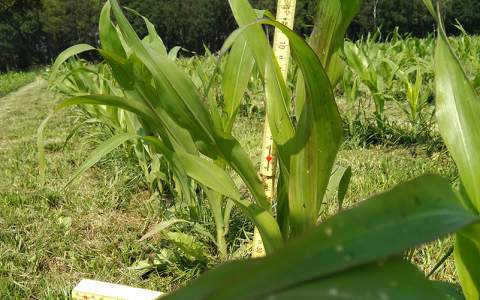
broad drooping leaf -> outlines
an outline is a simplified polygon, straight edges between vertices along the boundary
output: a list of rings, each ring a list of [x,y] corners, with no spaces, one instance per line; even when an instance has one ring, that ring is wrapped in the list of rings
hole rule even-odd
[[[408,262],[397,260],[373,264],[346,272],[341,273],[325,278],[318,279],[311,282],[287,288],[287,289],[272,293],[270,297],[280,300],[300,299],[305,300],[314,300],[318,299],[331,300],[339,300],[343,299],[358,300],[382,300],[387,299],[391,300],[420,299],[435,299],[452,300],[442,292],[443,291],[427,280],[419,270]]]
[[[183,167],[188,175],[192,178],[212,189],[226,196],[236,200],[240,200],[241,196],[234,183],[226,171],[210,161],[198,156],[192,155],[182,151],[177,151],[176,155],[177,155]]]
[[[52,67],[50,76],[50,80],[52,80],[56,78],[57,74],[59,71],[59,69],[64,62],[73,56],[89,51],[94,50],[95,48],[87,44],[79,44],[74,46],[73,46],[65,50],[61,53],[59,55],[55,61],[53,66]]]
[[[447,181],[435,176],[424,176],[364,201],[358,205],[337,215],[323,223],[311,232],[293,241],[284,248],[265,258],[248,261],[231,263],[212,271],[195,281],[188,287],[179,291],[166,299],[265,299],[269,295],[309,281],[317,280],[328,280],[336,275],[348,278],[350,271],[356,270],[360,266],[388,258],[403,251],[436,239],[479,221],[479,217],[464,208],[457,200]]]
[[[448,300],[465,300],[465,298],[463,294],[462,293],[460,285],[449,282],[439,281],[434,281],[433,283],[437,289],[438,289],[445,295],[446,295]]]
[[[448,39],[442,26],[440,23],[435,58],[436,114],[440,132],[448,149],[455,161],[459,171],[461,179],[468,196],[479,212],[480,210],[480,183],[479,179],[480,161],[480,98],[476,93],[465,73],[458,59],[453,52],[449,45]]]
[[[352,170],[351,167],[346,167],[336,165],[333,169],[324,197],[324,201],[329,201],[334,195],[337,191],[338,205],[338,211],[342,210],[343,204],[348,188],[352,174]]]
[[[168,53],[163,41],[158,34],[153,24],[146,18],[142,16],[143,19],[146,25],[148,31],[148,35],[144,38],[142,42],[146,43],[147,45],[153,49],[160,55],[162,55],[168,57]]]
[[[329,276],[299,283],[285,288],[281,288],[263,293],[247,295],[242,298],[235,297],[230,299],[246,299],[250,300],[271,299],[288,300],[292,299],[313,300],[319,299],[334,300],[348,299],[355,300],[382,300],[387,299],[394,300],[417,299],[454,300],[444,290],[426,279],[421,272],[409,263],[398,260],[393,260],[380,263],[371,264]],[[209,289],[200,289],[199,280],[188,287],[175,293],[171,296],[168,296],[164,299],[221,299]],[[236,272],[245,272],[249,270],[249,262],[235,262],[222,267],[220,272],[212,272],[204,277],[210,276],[211,283],[223,279],[225,275],[232,274]],[[207,282],[203,282],[205,287]]]
[[[288,185],[289,191],[290,226],[293,235],[299,234],[314,226],[317,220],[321,205],[328,183],[333,165],[342,139],[341,120],[328,77],[318,57],[302,38],[282,24],[271,21],[265,23],[274,25],[278,28],[289,38],[291,45],[292,57],[299,67],[305,80],[305,103],[299,117],[298,124],[294,137],[282,149],[288,156],[288,166],[290,174]]]
[[[100,16],[99,25],[99,35],[102,48],[109,52],[114,53],[120,57],[125,58],[126,56],[125,52],[120,39],[116,30],[111,21],[111,4],[107,1],[102,9]]]
[[[148,106],[140,102],[134,101],[129,101],[124,98],[115,96],[107,95],[85,95],[71,98],[64,101],[58,105],[56,109],[59,110],[66,107],[74,105],[86,104],[95,105],[101,105],[112,106],[124,109],[134,113],[140,116],[146,120],[150,122],[155,123],[158,117],[150,110]]]
[[[439,32],[435,54],[435,80],[436,102],[436,115],[440,132],[448,149],[454,160],[460,173],[461,185],[461,191],[466,206],[480,213],[480,183],[479,179],[480,161],[480,98],[466,75],[462,65],[450,46],[441,18],[436,16]],[[480,273],[477,268],[480,264],[480,230],[475,234],[465,235],[461,232],[457,235],[455,247],[455,261],[461,284],[467,300],[480,299]],[[428,8],[435,16],[433,6],[430,0],[424,0]]]
[[[309,273],[307,265],[318,263],[316,272],[320,270],[326,272],[331,267],[331,273],[367,260],[382,257],[390,250],[393,255],[394,249],[411,246],[430,235],[436,235],[454,223],[466,225],[463,214],[470,215],[469,220],[474,221],[477,217],[467,212],[456,202],[447,182],[439,179],[426,177],[415,182],[399,187],[388,193],[383,194],[352,210],[340,215],[321,225],[317,232],[317,236],[322,236],[326,238],[317,240],[316,244],[321,251],[315,253],[314,246],[308,242],[295,244],[295,251],[291,252],[289,256],[276,260],[269,265],[275,274],[288,274],[289,278],[306,279]],[[448,206],[452,206],[452,211],[460,212],[444,219],[447,223],[437,226],[442,218],[440,214],[449,214]],[[272,280],[277,288],[282,285],[282,278],[277,277]],[[441,194],[444,198],[446,206],[435,207],[440,199]],[[302,257],[296,260],[298,253],[312,259],[302,262]],[[272,278],[273,274],[259,274],[259,278]],[[416,233],[416,237],[409,237],[408,230]],[[285,262],[285,270],[280,270],[282,265],[281,261]],[[423,197],[428,197],[428,201],[418,201]],[[429,229],[425,224],[433,224]],[[372,246],[373,240],[379,243]],[[313,253],[305,249],[312,249]],[[297,273],[296,266],[300,266]],[[256,272],[260,272],[258,268],[255,268]],[[423,189],[417,188],[423,185]],[[441,190],[435,190],[441,186]],[[335,239],[335,231],[338,234]],[[330,241],[329,236],[333,237]]]

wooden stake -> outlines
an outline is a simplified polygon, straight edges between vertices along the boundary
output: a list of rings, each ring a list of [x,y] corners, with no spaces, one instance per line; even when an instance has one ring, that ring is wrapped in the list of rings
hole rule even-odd
[[[264,130],[262,154],[262,158],[260,170],[260,175],[265,185],[265,189],[266,195],[270,202],[273,200],[275,191],[275,180],[277,157],[267,115],[265,118]],[[278,29],[275,29],[274,42],[273,46],[275,56],[279,64],[284,80],[287,79],[290,56],[290,47],[288,38]],[[294,24],[296,4],[296,0],[278,0],[277,7],[277,21],[292,29]],[[258,230],[255,227],[253,242],[252,257],[260,257],[265,255],[265,250]]]

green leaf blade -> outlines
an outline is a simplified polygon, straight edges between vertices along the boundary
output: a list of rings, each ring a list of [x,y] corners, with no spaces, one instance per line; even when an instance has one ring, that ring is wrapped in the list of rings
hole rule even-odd
[[[77,170],[72,176],[66,186],[70,185],[74,180],[80,176],[99,161],[105,156],[115,149],[129,140],[137,138],[137,136],[129,133],[121,133],[115,135],[106,141],[102,143],[93,151],[90,154],[81,166]]]
[[[122,45],[120,38],[118,37],[118,33],[112,24],[111,19],[111,7],[110,2],[107,1],[102,9],[100,16],[99,25],[99,35],[102,48],[109,52],[113,53],[123,58],[127,57],[126,56],[125,52]]]
[[[225,111],[227,115],[226,118],[225,131],[230,132],[233,126],[233,124],[245,92],[252,73],[255,61],[246,41],[242,38],[240,38],[233,46],[228,57],[225,67],[222,79],[222,85],[225,101]]]
[[[480,98],[476,93],[470,82],[466,76],[459,61],[451,49],[447,38],[442,26],[439,26],[440,32],[438,39],[435,57],[436,91],[436,115],[440,131],[449,151],[453,157],[458,168],[462,182],[469,197],[476,207],[480,211],[480,185],[478,179],[478,172],[480,169]]]
[[[241,196],[233,181],[225,170],[216,165],[211,161],[209,161],[201,157],[192,155],[178,150],[176,153],[188,176],[217,192],[234,200],[240,200]]]
[[[317,299],[334,300],[346,299],[355,300],[382,300],[386,299],[395,300],[418,299],[441,299],[446,300],[451,299],[446,296],[429,281],[427,280],[419,270],[408,262],[398,260],[394,260],[379,264],[374,264],[363,267],[328,277],[315,280],[313,282],[291,287],[282,292],[274,293],[270,296],[280,300],[296,299],[311,300]]]
[[[392,190],[366,200],[350,210],[346,210],[322,224],[312,232],[293,241],[283,249],[266,258],[252,261],[249,268],[244,269],[217,283],[208,298],[191,298],[195,299],[255,299],[263,295],[310,280],[336,274],[340,272],[388,258],[401,252],[449,234],[478,221],[479,217],[463,208],[456,198],[447,181],[436,176],[425,176],[397,187]],[[214,270],[211,276],[216,276]],[[231,285],[228,290],[224,288]],[[221,267],[218,272],[222,272]]]
[[[296,280],[306,279],[314,276],[331,274],[364,263],[384,258],[450,233],[469,224],[478,221],[478,217],[467,211],[458,203],[447,181],[433,176],[425,176],[367,200],[351,210],[346,211],[323,223],[310,235],[305,236],[290,245],[290,250],[281,251],[271,259],[265,268],[265,272],[261,277],[270,278],[277,287],[287,284],[288,279],[278,276],[275,280],[270,277],[284,272]],[[319,267],[308,274],[308,266],[316,262]],[[305,260],[297,253],[301,253],[311,259]],[[314,235],[317,239],[315,243],[310,240]],[[268,281],[262,283],[268,286]],[[282,263],[285,270],[281,270]]]
[[[454,252],[455,264],[462,288],[467,300],[479,299],[480,295],[480,270],[478,267],[480,264],[480,224],[475,224],[458,233],[457,232],[455,243]]]
[[[56,77],[62,64],[70,58],[74,56],[88,51],[95,50],[95,48],[87,44],[79,44],[71,47],[70,47],[59,54],[52,67],[50,76],[49,81],[52,82]]]

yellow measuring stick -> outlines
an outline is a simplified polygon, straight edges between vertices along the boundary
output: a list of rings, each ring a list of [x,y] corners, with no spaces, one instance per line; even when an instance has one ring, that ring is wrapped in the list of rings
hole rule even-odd
[[[276,153],[270,128],[268,121],[268,114],[265,118],[264,130],[262,154],[262,158],[260,170],[260,174],[265,185],[265,191],[267,197],[271,202],[274,196],[275,186],[276,163],[277,163]],[[290,56],[290,47],[288,38],[278,29],[275,29],[273,49],[275,56],[279,64],[284,80],[287,79]],[[292,29],[294,24],[296,4],[296,0],[278,0],[277,7],[277,21]],[[253,242],[252,257],[260,257],[265,255],[265,250],[258,230],[255,227]]]
[[[75,300],[156,300],[162,297],[163,293],[155,291],[148,290],[122,285],[86,279],[84,279],[72,290],[72,299]]]

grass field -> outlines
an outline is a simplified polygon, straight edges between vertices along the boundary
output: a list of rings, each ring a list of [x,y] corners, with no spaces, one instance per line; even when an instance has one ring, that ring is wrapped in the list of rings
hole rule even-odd
[[[36,71],[19,72],[15,71],[11,71],[6,73],[0,74],[0,96],[3,96],[10,92],[15,90],[29,83],[34,81],[37,75]]]
[[[149,197],[135,162],[122,151],[114,152],[65,190],[64,186],[70,176],[95,145],[88,143],[87,135],[102,135],[104,131],[94,126],[79,132],[62,150],[64,141],[73,127],[78,114],[68,110],[55,114],[46,131],[46,146],[48,162],[47,185],[39,186],[36,147],[36,130],[57,98],[46,89],[46,82],[38,80],[0,99],[0,299],[59,299],[67,297],[80,278],[90,278],[163,291],[171,291],[213,265],[199,267],[186,263],[166,266],[146,275],[130,268],[137,262],[147,259],[161,251],[163,244],[160,240],[137,241],[151,225],[161,221],[161,197]],[[347,195],[347,202],[351,204],[368,196],[425,173],[441,174],[454,181],[457,176],[453,163],[444,150],[431,150],[423,144],[388,147],[380,145],[361,147],[351,145],[351,136],[344,145],[338,160],[341,165],[352,166],[353,174],[351,187]],[[234,131],[251,156],[258,160],[263,118],[258,116],[241,119]],[[448,249],[450,241],[438,241],[434,246],[417,250],[412,259],[427,273]],[[237,240],[236,245],[245,245],[252,236],[242,226],[252,227],[239,213],[233,220],[241,225],[230,233]],[[453,259],[449,260],[432,278],[455,281]],[[328,215],[337,208],[329,206],[324,214]]]

